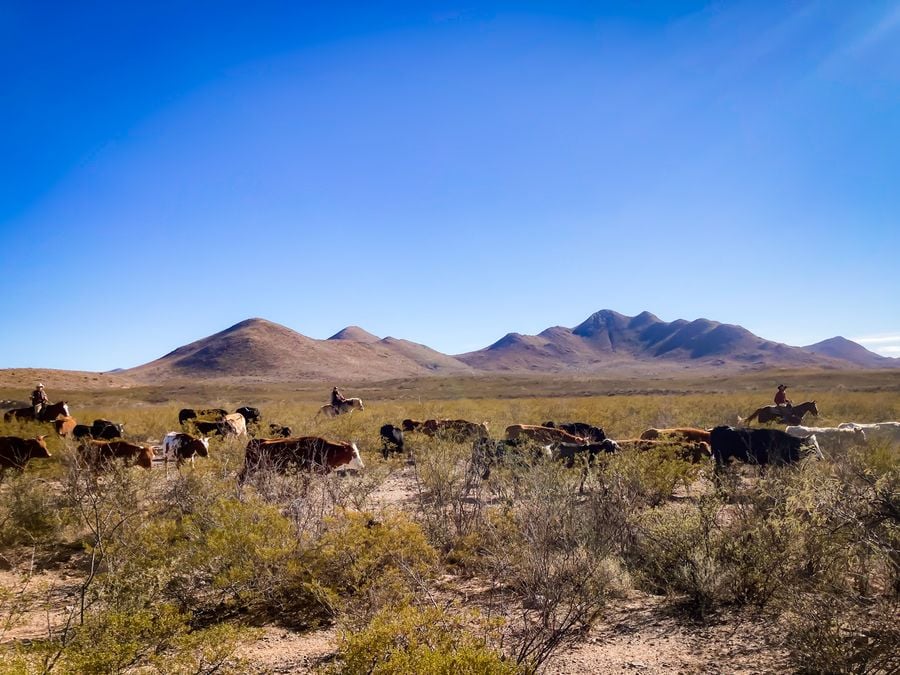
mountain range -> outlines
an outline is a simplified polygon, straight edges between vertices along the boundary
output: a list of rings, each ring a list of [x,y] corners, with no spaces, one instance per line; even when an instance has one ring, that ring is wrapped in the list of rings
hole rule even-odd
[[[802,348],[762,339],[741,326],[701,319],[666,322],[647,311],[631,318],[611,310],[599,310],[574,328],[550,327],[536,335],[508,334],[484,349],[454,356],[443,354],[422,344],[391,337],[381,338],[353,325],[324,340],[310,338],[284,326],[259,318],[247,319],[223,331],[181,347],[152,362],[121,372],[136,381],[151,382],[178,379],[228,378],[249,381],[372,381],[435,375],[471,375],[489,373],[655,374],[687,369],[712,372],[801,367],[844,369],[900,367],[900,359],[882,357],[845,338],[837,337]]]

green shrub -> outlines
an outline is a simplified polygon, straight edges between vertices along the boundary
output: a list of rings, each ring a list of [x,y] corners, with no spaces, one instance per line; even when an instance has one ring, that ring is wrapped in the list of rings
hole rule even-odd
[[[51,672],[98,674],[132,672],[173,673],[231,673],[244,672],[246,664],[232,657],[240,643],[255,637],[257,631],[225,625],[216,626],[205,630],[190,630],[188,615],[179,612],[170,605],[163,604],[152,608],[127,612],[108,610],[90,613],[83,624],[71,626],[49,640],[35,642],[27,646],[20,646],[4,655],[0,673]]]
[[[57,542],[63,528],[69,521],[70,514],[60,503],[50,484],[45,480],[26,473],[15,475],[9,473],[5,479],[0,494],[0,548],[23,544],[48,544]]]
[[[419,675],[426,673],[437,675],[500,675],[524,672],[519,666],[503,659],[501,655],[489,648],[485,642],[466,630],[462,620],[436,608],[424,609],[408,606],[384,610],[375,615],[369,624],[357,632],[345,631],[341,634],[338,650],[339,661],[331,672],[352,675],[358,673],[404,675]]]
[[[855,600],[845,596],[825,595],[810,595],[796,598],[792,609],[784,616],[782,623],[786,632],[786,642],[797,671],[803,673],[834,673],[875,674],[900,672],[900,623],[897,619],[900,614],[900,601],[896,598],[882,598],[874,602]]]
[[[599,478],[602,483],[618,482],[627,493],[631,502],[641,505],[654,506],[661,504],[670,498],[673,492],[679,484],[689,487],[699,474],[704,465],[691,463],[682,459],[677,445],[663,446],[646,451],[627,451],[605,459]]]
[[[127,529],[107,548],[111,569],[98,580],[106,603],[141,606],[158,598],[173,602],[184,612],[192,612],[195,619],[218,620],[236,612],[264,612],[279,604],[280,590],[288,570],[296,559],[298,544],[292,525],[275,507],[256,500],[243,501],[222,497],[215,500],[204,509],[179,519],[158,518]]]
[[[346,512],[327,521],[329,528],[305,554],[306,572],[306,585],[334,617],[340,609],[349,613],[352,620],[366,622],[380,607],[397,605],[409,600],[425,579],[432,575],[437,558],[436,551],[429,545],[421,528],[402,513],[387,511],[376,516],[370,513]]]

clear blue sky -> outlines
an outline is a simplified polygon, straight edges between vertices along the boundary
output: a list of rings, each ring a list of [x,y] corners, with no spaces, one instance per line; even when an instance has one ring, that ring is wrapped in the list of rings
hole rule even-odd
[[[351,323],[455,354],[483,347],[510,331],[535,333],[551,325],[573,326],[601,307],[632,315],[648,309],[666,320],[703,317],[742,325],[765,338],[802,345],[840,334],[900,357],[900,2],[807,2],[429,3],[0,2],[0,367],[36,366],[96,370],[135,366],[253,315],[322,339]]]

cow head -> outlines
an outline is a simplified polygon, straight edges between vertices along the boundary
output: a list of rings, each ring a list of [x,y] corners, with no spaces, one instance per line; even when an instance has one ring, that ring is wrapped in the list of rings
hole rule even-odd
[[[199,456],[204,457],[208,457],[209,443],[209,437],[202,437],[196,440],[199,440],[198,446],[196,451]]]
[[[31,458],[50,458],[51,454],[48,449],[45,441],[46,435],[41,435],[36,437],[30,445],[29,452]]]
[[[359,451],[355,443],[351,443],[352,453],[350,461],[345,465],[339,468],[346,470],[353,470],[360,471],[365,468]]]
[[[154,451],[152,447],[148,446],[146,447],[141,447],[135,459],[135,464],[147,469],[151,469],[154,456]]]

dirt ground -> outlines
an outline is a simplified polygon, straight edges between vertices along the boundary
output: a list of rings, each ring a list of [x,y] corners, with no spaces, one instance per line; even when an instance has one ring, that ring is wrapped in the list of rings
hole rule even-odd
[[[763,622],[733,617],[696,625],[672,612],[662,598],[636,593],[631,598],[612,600],[603,618],[583,640],[561,650],[547,662],[541,672],[551,675],[571,675],[587,673],[641,673],[651,675],[683,675],[699,673],[745,674],[789,672],[787,653],[771,643],[772,633]],[[332,628],[301,634],[275,627],[266,627],[260,641],[241,649],[239,655],[251,661],[253,673],[313,673],[333,658],[338,633]]]

